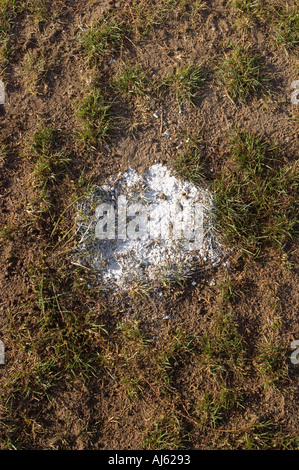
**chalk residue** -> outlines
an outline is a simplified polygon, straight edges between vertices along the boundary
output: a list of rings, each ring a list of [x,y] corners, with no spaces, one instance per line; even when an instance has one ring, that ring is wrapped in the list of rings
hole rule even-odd
[[[164,165],[158,164],[151,167],[144,176],[131,169],[111,179],[101,187],[97,187],[78,207],[77,226],[78,244],[75,251],[73,262],[92,269],[99,273],[104,283],[122,290],[128,288],[136,281],[149,282],[170,279],[184,278],[190,276],[200,267],[214,266],[220,263],[222,252],[221,246],[216,236],[213,221],[213,197],[208,190],[177,178]],[[112,223],[112,234],[115,234],[115,239],[100,239],[96,237],[99,220],[103,203],[109,204],[115,217],[115,228]],[[119,228],[121,220],[126,222],[125,235],[124,230]],[[123,206],[125,202],[128,210],[125,216]],[[192,213],[191,207],[197,208]],[[142,210],[135,210],[142,206]]]

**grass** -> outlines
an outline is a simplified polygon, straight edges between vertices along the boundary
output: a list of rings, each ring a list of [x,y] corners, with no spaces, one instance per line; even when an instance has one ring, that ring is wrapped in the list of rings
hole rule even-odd
[[[0,64],[1,68],[0,71],[1,77],[5,71],[5,69],[9,62],[10,57],[11,57],[13,52],[13,48],[8,38],[6,38],[1,41],[0,52]]]
[[[56,148],[56,144],[58,133],[53,127],[46,127],[42,126],[33,136],[32,148],[33,152],[37,155],[46,154],[52,152]]]
[[[2,0],[1,4],[0,5],[0,36],[1,38],[6,37],[14,20],[17,13],[17,2],[14,0]]]
[[[117,91],[127,96],[131,96],[148,99],[151,92],[151,82],[149,78],[146,73],[139,64],[122,63],[122,64],[116,76],[114,77],[112,85]]]
[[[198,0],[193,1],[187,0],[159,0],[155,2],[151,0],[144,3],[134,0],[128,8],[128,13],[129,22],[133,25],[133,30],[137,36],[145,37],[150,35],[157,28],[170,18],[174,16],[179,16],[183,19],[188,19],[189,26],[195,27],[198,25],[196,20],[202,10],[206,8],[205,2]]]
[[[268,91],[269,79],[261,72],[260,61],[261,56],[252,53],[249,47],[234,46],[232,50],[227,54],[219,68],[219,78],[225,90],[232,100],[238,103],[245,103],[250,98],[260,92],[264,92]]]
[[[83,126],[83,130],[80,134],[80,137],[84,145],[92,145],[102,143],[110,137],[112,131],[115,127],[115,118],[112,111],[113,102],[106,100],[101,89],[97,88],[90,92],[77,107],[76,115],[81,119]]]
[[[182,428],[179,419],[175,415],[175,413],[171,413],[163,416],[153,423],[152,428],[147,432],[143,449],[146,450],[180,450],[184,448],[182,436]]]
[[[206,79],[206,73],[201,65],[190,65],[186,67],[182,67],[178,69],[173,73],[161,80],[156,80],[149,77],[139,64],[132,64],[123,62],[120,67],[116,75],[112,81],[112,86],[118,91],[128,96],[131,96],[148,99],[152,96],[163,96],[169,93],[174,95],[180,107],[186,103],[190,103],[195,106],[198,102],[198,100],[202,91],[202,87]]]
[[[190,65],[186,67],[179,67],[175,72],[170,75],[162,80],[159,87],[161,89],[162,93],[166,93],[170,91],[174,94],[178,103],[180,107],[184,104],[189,103],[196,105],[202,90],[203,85],[206,79],[206,74],[202,66],[203,65]]]
[[[31,208],[27,210],[33,215],[45,213],[48,213],[53,203],[51,195],[51,191],[54,185],[60,183],[65,174],[71,159],[69,151],[64,151],[59,148],[62,135],[62,132],[52,127],[42,127],[32,136],[32,157],[34,164],[31,175],[30,183],[38,190],[36,200],[32,201]]]
[[[278,442],[287,440],[285,438],[281,439],[281,436],[275,432],[277,427],[273,422],[267,421],[263,421],[261,422],[253,423],[242,437],[237,440],[237,445],[241,447],[238,447],[245,450],[257,450],[274,449],[277,447],[281,448],[285,448],[282,442]],[[296,440],[292,439],[290,440],[294,442]]]
[[[16,230],[16,226],[12,224],[11,225],[5,226],[0,226],[0,247],[6,244],[8,240],[12,240],[14,237],[15,232]]]
[[[161,24],[165,18],[168,10],[173,4],[178,2],[175,0],[165,0],[159,1],[156,5],[152,0],[148,2],[144,3],[134,0],[128,11],[129,17],[134,29],[135,33],[143,37],[149,34],[153,29]]]
[[[279,18],[277,28],[277,32],[276,41],[278,45],[282,45],[285,49],[290,50],[295,48],[299,43],[299,11],[298,6],[287,10],[283,11]]]
[[[230,0],[229,3],[231,5],[239,12],[242,13],[251,14],[255,14],[260,11],[261,6],[261,1],[259,0]]]
[[[34,134],[32,148],[37,157],[33,172],[34,186],[39,187],[46,187],[52,182],[57,182],[60,176],[64,176],[65,169],[70,161],[69,155],[57,150],[57,142],[61,135],[60,131],[52,127],[43,127]]]
[[[48,19],[49,19],[49,3],[45,0],[31,0],[26,2],[26,11],[29,16],[32,17],[38,21],[44,21]]]
[[[87,31],[83,31],[81,35],[81,44],[83,51],[87,53],[88,57],[89,65],[99,65],[107,54],[115,53],[119,51],[124,38],[125,30],[123,24],[112,17],[106,16],[101,21],[91,25],[91,26]]]
[[[48,59],[45,57],[43,52],[39,53],[32,52],[34,53],[27,53],[25,60],[25,64],[24,68],[27,78],[28,82],[30,82],[30,88],[32,92],[39,92],[41,88],[42,81],[47,77],[48,73],[52,70],[55,65],[55,58]]]
[[[138,361],[146,355],[147,344],[147,340],[144,334],[140,329],[138,321],[131,322],[123,322],[117,327],[121,334],[121,342],[122,346],[119,353],[119,357],[121,360],[122,365],[119,372],[115,371],[116,377],[118,377],[126,395],[130,399],[138,399],[144,392],[144,379],[135,366],[135,361]]]
[[[200,396],[196,401],[194,410],[199,420],[199,426],[216,428],[227,414],[229,410],[242,407],[242,393],[239,386],[240,380],[245,374],[245,355],[246,351],[245,344],[239,334],[237,327],[237,323],[232,313],[226,310],[221,310],[213,317],[209,331],[203,334],[199,341],[198,348],[199,352],[198,357],[199,365],[201,372],[200,386],[201,390]]]
[[[196,411],[200,417],[200,422],[203,426],[208,425],[214,428],[219,424],[224,417],[227,412],[238,404],[240,397],[239,392],[235,389],[229,389],[222,386],[218,386],[220,387],[212,392],[204,392],[198,401],[196,405]],[[218,380],[221,380],[220,376]]]
[[[296,2],[289,2],[285,3],[277,1],[245,0],[232,0],[229,3],[242,18],[257,19],[263,23],[265,28],[267,27],[272,37],[273,44],[283,46],[287,52],[295,48],[299,42],[299,11]]]
[[[25,14],[32,18],[38,22],[48,20],[52,14],[51,12],[52,4],[50,8],[49,2],[42,0],[25,0],[21,1],[15,0],[1,0],[0,7],[0,38],[5,38],[10,34],[18,16],[18,15]]]
[[[139,400],[145,397],[147,393],[148,386],[162,388],[165,394],[168,394],[167,388],[170,383],[173,370],[173,363],[186,355],[190,354],[194,346],[195,338],[181,329],[175,329],[166,334],[161,345],[153,351],[152,341],[142,332],[139,326],[139,321],[132,321],[122,322],[117,329],[121,333],[120,341],[116,355],[106,354],[103,360],[106,367],[109,371],[121,385],[127,398],[131,400]]]
[[[33,401],[45,399],[49,403],[49,392],[59,384],[75,382],[79,377],[87,383],[101,363],[99,352],[99,346],[106,334],[98,320],[98,315],[87,307],[84,315],[76,313],[76,296],[80,295],[79,285],[83,283],[74,275],[71,295],[67,292],[65,284],[66,277],[54,278],[50,273],[46,264],[42,261],[38,261],[27,269],[33,294],[29,303],[24,305],[21,311],[10,312],[7,318],[9,338],[15,345],[23,359],[21,367],[17,374],[11,374],[3,385],[1,393],[3,406],[4,405],[1,424],[9,423],[9,416],[14,416],[14,426],[9,426],[9,430],[6,440],[10,447],[20,447],[18,433],[20,427],[35,439],[40,435],[44,434],[45,430],[38,417],[29,416],[23,409],[24,401],[28,404]]]
[[[259,344],[256,359],[257,369],[262,377],[265,389],[269,386],[275,387],[279,384],[281,385],[288,376],[288,366],[286,362],[287,354],[286,348],[281,345],[276,337],[271,338],[264,335]]]
[[[288,298],[293,274],[279,268],[280,259],[293,270],[293,248],[282,254],[285,244],[297,234],[296,192],[298,187],[298,168],[284,150],[246,129],[233,133],[226,142],[226,154],[214,153],[217,171],[210,173],[207,147],[217,148],[217,132],[204,140],[200,110],[188,105],[198,105],[205,91],[206,75],[203,65],[197,65],[197,50],[189,57],[189,39],[199,44],[205,27],[201,13],[204,2],[187,0],[132,1],[105,18],[100,14],[88,30],[78,33],[82,10],[73,10],[69,2],[60,2],[66,15],[54,27],[49,2],[2,0],[0,7],[0,28],[2,61],[8,72],[4,80],[12,97],[2,116],[4,124],[16,102],[14,75],[21,65],[35,92],[39,92],[52,66],[51,50],[72,51],[79,35],[80,49],[76,66],[88,62],[98,82],[77,98],[76,113],[82,128],[79,138],[88,151],[76,148],[77,133],[44,124],[36,130],[33,116],[41,113],[40,96],[31,96],[30,104],[18,114],[15,137],[4,125],[4,144],[0,146],[0,163],[5,173],[0,195],[1,215],[0,241],[3,285],[11,285],[4,297],[1,336],[5,343],[6,365],[1,367],[0,447],[4,449],[98,449],[108,445],[125,447],[137,443],[141,449],[161,450],[204,449],[298,449],[299,443],[288,418],[296,407],[292,395],[296,373],[295,365],[288,367],[288,350],[293,318],[287,310],[293,306]],[[76,203],[90,182],[104,176],[105,154],[101,148],[109,141],[108,155],[118,154],[114,96],[131,105],[128,114],[144,109],[146,129],[139,129],[133,141],[122,136],[121,145],[141,146],[150,158],[174,159],[173,166],[178,175],[196,184],[207,184],[215,191],[217,226],[227,243],[237,248],[238,267],[232,263],[196,279],[196,287],[188,281],[179,285],[164,278],[166,288],[158,302],[156,286],[139,283],[131,289],[131,297],[113,297],[103,293],[93,273],[70,265]],[[207,2],[205,17],[223,20],[228,4],[250,21],[260,34],[291,53],[298,46],[296,9],[281,5],[279,9],[265,7],[278,2],[236,0],[224,3],[222,12],[212,10],[212,2]],[[224,59],[221,79],[231,98],[246,112],[246,102],[267,89],[268,83],[261,71],[261,61],[250,48],[233,47]],[[150,75],[164,48],[162,38],[166,46],[176,43],[182,50],[180,67],[160,81]],[[28,52],[13,38],[14,24],[24,39],[36,33],[35,21],[42,21],[40,39],[44,48],[42,53]],[[62,27],[67,16],[76,35],[52,41],[52,28]],[[173,129],[182,142],[161,138],[162,124]],[[265,254],[263,270],[244,254]],[[240,29],[224,32],[225,24],[219,22],[223,35],[239,36]],[[152,118],[159,102],[161,128]],[[138,149],[131,165],[144,165]],[[278,286],[268,294],[263,282]],[[178,115],[177,102],[180,109],[188,106],[188,113]],[[265,256],[279,254],[271,265]],[[248,129],[257,128],[254,119],[248,123]],[[13,198],[18,191],[25,191],[15,202]],[[63,120],[58,126],[68,129],[69,124]],[[94,4],[93,18],[100,12]],[[242,31],[243,40],[253,40]],[[117,157],[109,163],[118,167]],[[223,121],[214,116],[215,126]],[[122,158],[131,155],[129,147]],[[123,434],[123,422],[129,434]],[[29,141],[23,133],[28,128]]]
[[[176,158],[172,164],[179,177],[190,181],[194,184],[198,184],[201,183],[205,174],[205,160],[203,154],[203,141],[200,137],[192,136],[184,136],[183,145]]]
[[[239,300],[243,293],[241,288],[236,281],[231,279],[227,276],[225,279],[218,284],[217,283],[217,287],[221,293],[221,297],[222,301],[226,302],[233,303]]]
[[[207,359],[214,359],[222,361],[222,364],[229,366],[234,370],[235,366],[242,372],[243,368],[244,345],[237,328],[237,322],[232,312],[222,310],[216,314],[207,334],[203,335],[200,345],[201,351],[199,357],[203,362]]]
[[[22,310],[8,315],[8,328],[10,339],[22,354],[22,370],[15,376],[10,376],[4,385],[3,392],[4,414],[0,424],[10,429],[5,434],[5,448],[26,448],[26,444],[22,441],[23,431],[34,439],[43,439],[44,431],[42,424],[43,411],[39,416],[20,413],[25,400],[27,408],[37,401],[53,400],[53,393],[65,383],[73,387],[80,379],[86,388],[99,374],[112,378],[114,388],[131,403],[145,403],[154,396],[157,400],[153,415],[143,432],[141,449],[174,450],[185,448],[193,428],[203,431],[221,429],[230,413],[241,409],[244,405],[244,399],[240,385],[247,372],[246,359],[247,353],[246,344],[239,334],[237,319],[227,308],[215,313],[209,320],[207,330],[203,329],[200,335],[191,334],[178,327],[172,327],[162,332],[159,342],[155,343],[143,330],[138,320],[120,322],[115,330],[108,333],[101,321],[101,316],[93,308],[92,294],[79,271],[71,274],[67,271],[53,274],[45,261],[39,261],[29,268],[28,272],[32,294]],[[273,428],[263,430],[253,425],[244,431],[237,429],[233,447],[248,448],[268,447],[274,440]],[[262,378],[268,379],[272,370],[281,379],[280,363],[271,354],[272,350],[259,349],[254,364]],[[186,368],[186,364],[192,364],[195,375],[191,377],[188,399],[189,404],[182,406],[182,398],[177,388],[176,379],[178,373]],[[66,441],[56,445],[60,448],[70,448],[66,433]],[[292,447],[295,441],[291,438],[284,445]],[[84,297],[84,312],[80,299]],[[81,422],[82,429],[86,427],[87,423]],[[189,423],[187,432],[185,422]]]
[[[245,131],[236,133],[231,139],[230,170],[224,171],[218,176],[213,185],[215,191],[217,206],[218,225],[225,239],[241,248],[250,252],[257,253],[264,246],[268,245],[282,247],[286,240],[296,234],[296,191],[298,187],[298,172],[297,165],[279,165],[282,159],[278,147],[269,144],[257,136]]]
[[[4,143],[0,143],[0,159],[1,161],[5,161],[7,157],[7,148],[5,144]]]

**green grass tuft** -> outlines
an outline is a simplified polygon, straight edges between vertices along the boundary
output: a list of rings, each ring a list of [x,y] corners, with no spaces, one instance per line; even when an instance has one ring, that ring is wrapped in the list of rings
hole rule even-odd
[[[282,246],[288,237],[294,236],[296,232],[297,213],[296,208],[296,192],[298,188],[298,172],[297,165],[281,165],[281,155],[278,148],[247,132],[237,132],[230,140],[231,152],[230,161],[231,169],[221,173],[215,181],[213,185],[216,194],[218,226],[225,239],[245,250],[257,253],[260,248],[267,245]]]
[[[285,49],[292,49],[297,46],[298,46],[299,42],[299,11],[298,7],[292,9],[284,11],[279,17],[276,40],[277,44],[285,47]]]
[[[222,84],[230,97],[235,101],[239,103],[243,103],[256,93],[262,91],[264,92],[268,90],[269,80],[261,71],[260,66],[260,56],[251,52],[248,48],[244,48],[237,46],[232,49],[226,56],[219,68],[219,76]]]
[[[109,138],[111,132],[115,125],[115,119],[111,110],[113,102],[106,101],[101,90],[99,89],[93,89],[77,107],[77,116],[80,117],[83,123],[83,130],[80,134],[80,139],[83,141],[84,145],[102,143]]]
[[[201,138],[194,138],[193,136],[185,138],[182,147],[177,157],[172,163],[173,167],[179,176],[184,179],[190,181],[194,184],[199,184],[202,180],[204,176],[205,161],[203,155],[203,146]]]
[[[149,78],[145,72],[139,64],[122,63],[122,64],[117,74],[112,83],[113,87],[118,91],[126,95],[131,95],[141,97],[148,97],[151,92],[151,82]]]
[[[202,90],[202,87],[206,79],[205,76],[205,72],[203,69],[202,65],[188,65],[190,66],[180,68],[170,75],[162,80],[159,86],[160,90],[164,93],[170,92],[174,93],[177,101],[180,107],[187,102],[188,102],[194,105],[198,104],[198,99]]]
[[[92,65],[99,64],[108,53],[114,53],[120,50],[122,42],[124,37],[125,31],[123,24],[121,22],[117,22],[114,18],[105,17],[102,21],[94,24],[86,31],[83,31],[81,37],[81,44],[84,51],[87,52],[89,59],[89,64]]]

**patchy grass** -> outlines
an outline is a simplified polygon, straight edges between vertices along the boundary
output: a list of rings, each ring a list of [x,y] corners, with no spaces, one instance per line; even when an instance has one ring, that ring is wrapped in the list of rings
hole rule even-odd
[[[113,102],[106,100],[101,89],[97,88],[89,93],[77,107],[77,116],[82,120],[83,130],[79,135],[84,145],[90,144],[91,145],[103,142],[110,137],[111,133],[115,126],[115,118],[112,111]]]
[[[195,411],[198,418],[200,426],[210,426],[215,427],[225,416],[229,409],[242,406],[242,393],[238,386],[238,382],[245,372],[245,346],[237,330],[237,324],[233,316],[230,312],[224,310],[217,313],[213,319],[208,332],[202,336],[199,342],[199,352],[198,359],[203,381],[201,395],[195,406]],[[231,381],[235,382],[232,388]]]
[[[134,0],[128,8],[128,12],[127,12],[129,20],[133,27],[133,31],[139,36],[143,38],[153,33],[154,29],[158,27],[174,15],[183,19],[187,18],[191,27],[195,27],[197,24],[197,18],[202,10],[205,10],[206,6],[205,2],[198,0],[193,1],[189,0],[159,0],[155,2],[151,0],[146,2],[139,2]]]
[[[144,450],[175,450],[184,449],[184,446],[182,436],[182,428],[180,422],[175,413],[171,413],[163,416],[155,422],[153,423],[152,427],[148,432],[145,438]]]
[[[42,127],[33,135],[31,148],[33,153],[31,158],[34,162],[30,180],[30,184],[37,190],[37,195],[35,200],[33,200],[26,211],[34,216],[49,212],[53,204],[51,193],[53,186],[61,182],[66,173],[68,165],[71,159],[70,152],[59,149],[59,143],[61,139],[61,132],[51,127]]]
[[[203,84],[205,81],[206,74],[203,69],[202,65],[190,65],[187,67],[182,67],[178,69],[173,73],[167,77],[162,80],[159,86],[163,94],[164,93],[170,92],[174,94],[178,103],[180,107],[186,103],[191,103],[192,105],[196,105],[201,92]]]
[[[99,352],[99,346],[106,334],[98,320],[98,315],[87,307],[84,315],[76,313],[76,299],[84,287],[78,276],[74,276],[71,292],[66,289],[65,283],[66,279],[65,275],[55,279],[49,272],[47,265],[42,261],[37,261],[34,265],[28,268],[28,274],[33,295],[31,300],[20,311],[10,312],[7,319],[10,339],[15,343],[19,353],[23,357],[21,369],[18,374],[12,374],[3,385],[1,394],[4,416],[0,423],[9,425],[9,431],[5,442],[9,448],[20,448],[24,447],[18,435],[20,429],[26,429],[27,435],[35,439],[45,433],[45,429],[38,422],[35,418],[22,411],[24,400],[28,403],[33,400],[39,400],[41,396],[48,398],[51,391],[57,384],[72,383],[80,377],[87,383],[101,364]],[[9,416],[13,416],[14,425],[10,426],[10,420]]]
[[[299,43],[299,10],[298,6],[289,10],[285,10],[279,17],[277,28],[277,33],[276,40],[278,45],[282,45],[287,50],[295,48]]]
[[[33,17],[37,22],[42,21],[48,20],[49,18],[49,4],[50,3],[45,0],[32,0],[26,2],[26,5],[24,5],[26,13],[30,16],[28,17]]]
[[[218,221],[225,239],[250,252],[257,253],[262,246],[271,245],[282,247],[286,240],[294,235],[296,231],[296,191],[298,187],[298,172],[297,165],[282,165],[281,151],[276,147],[247,132],[237,132],[231,140],[231,169],[221,173],[214,183],[214,189],[216,193]]]
[[[244,103],[251,97],[261,91],[265,92],[268,90],[269,80],[261,71],[260,60],[260,55],[254,54],[250,51],[250,47],[235,46],[230,52],[226,54],[225,58],[219,68],[219,74],[220,80],[229,96],[235,101],[239,103]]]
[[[81,33],[81,43],[82,49],[88,56],[89,65],[98,65],[108,53],[115,53],[119,51],[125,34],[125,29],[121,22],[117,22],[113,17],[107,16],[102,19],[101,21],[91,25],[91,26],[88,30]]]
[[[1,141],[0,146],[0,160],[4,161],[7,157],[7,146],[3,143]]]
[[[14,0],[3,0],[0,5],[0,35],[3,39],[8,33],[17,13],[17,2]]]
[[[6,364],[1,366],[0,415],[0,449],[72,449],[135,448],[156,450],[203,449],[298,449],[299,443],[295,427],[297,366],[290,363],[290,343],[296,339],[295,257],[296,253],[298,168],[294,161],[295,111],[282,88],[294,79],[298,13],[295,2],[243,0],[208,2],[185,0],[129,1],[119,9],[106,2],[60,2],[3,0],[0,5],[1,69],[8,100],[1,108],[2,125],[0,150],[1,182],[0,195],[1,307],[1,339],[5,344]],[[180,282],[162,278],[163,288],[136,282],[128,296],[106,294],[93,271],[69,264],[75,241],[75,213],[79,198],[100,181],[130,166],[144,170],[155,161],[171,165],[180,177],[210,187],[215,193],[217,226],[225,242],[232,247],[228,261],[189,280],[180,272]],[[275,68],[276,93],[267,96],[267,100],[252,100],[270,89],[262,66]],[[265,134],[284,142],[288,151],[254,133],[266,119]],[[59,80],[45,93],[47,81],[54,66]],[[57,102],[65,100],[64,114],[57,113]],[[226,139],[226,127],[240,127]],[[132,128],[118,126],[123,115]],[[76,129],[70,128],[75,111],[77,118]],[[86,78],[93,78],[86,90]]]
[[[278,45],[284,47],[286,51],[294,49],[298,45],[299,39],[298,33],[299,29],[299,11],[297,3],[293,1],[285,3],[278,1],[271,1],[267,0],[263,1],[259,0],[233,0],[228,3],[235,9],[237,13],[245,22],[244,24],[250,25],[252,29],[254,22],[256,25],[256,20],[262,22],[264,27],[268,29],[273,39],[273,43],[276,47]]]
[[[234,280],[229,277],[227,277],[217,285],[217,287],[221,293],[221,297],[222,301],[226,302],[233,303],[239,300],[242,296],[244,294],[240,285]]]
[[[146,104],[154,90],[154,85],[152,81],[147,74],[142,68],[139,64],[122,63],[116,75],[113,79],[112,85],[115,90],[124,95],[132,97],[142,104]]]
[[[191,136],[183,136],[182,146],[180,151],[176,158],[173,162],[173,167],[179,176],[182,178],[190,181],[194,184],[199,184],[202,180],[205,174],[205,161],[203,155],[203,141],[200,137],[198,138]]]
[[[42,82],[53,68],[55,65],[55,58],[52,56],[50,60],[45,57],[43,52],[39,53],[32,52],[27,54],[25,58],[25,63],[24,68],[27,80],[30,85],[30,89],[32,93],[42,91],[41,88]]]
[[[288,377],[288,366],[286,362],[287,354],[287,349],[280,344],[277,335],[263,335],[258,346],[257,354],[255,359],[258,370],[262,377],[265,389],[269,386],[275,387],[281,385]]]
[[[45,0],[26,0],[22,1],[18,0],[2,0],[0,6],[0,37],[5,38],[10,35],[18,17],[22,15],[27,15],[32,21],[32,19],[37,22],[45,22],[51,18],[55,18],[55,11],[59,11],[60,5],[51,4]]]
[[[281,435],[275,423],[268,421],[263,421],[261,422],[253,423],[242,437],[238,439],[237,444],[239,448],[246,450],[251,450],[280,449],[294,449],[296,445],[297,439],[293,437],[288,437]]]
[[[13,225],[8,225],[10,226],[1,226],[0,229],[0,247],[6,244],[8,240],[12,240],[14,236],[16,229],[17,228]]]
[[[252,14],[257,14],[260,10],[262,6],[262,4],[261,0],[230,0],[229,3],[231,5],[239,12],[241,13]]]
[[[6,38],[1,41],[0,50],[0,60],[1,72],[0,70],[1,78],[5,72],[6,67],[13,52],[13,49],[8,39]]]
[[[135,31],[138,35],[145,36],[151,32],[155,26],[159,26],[165,18],[169,10],[174,5],[172,4],[178,3],[177,0],[162,0],[157,3],[150,1],[145,3],[139,2],[134,0],[131,6],[129,6],[128,13],[131,22]]]

